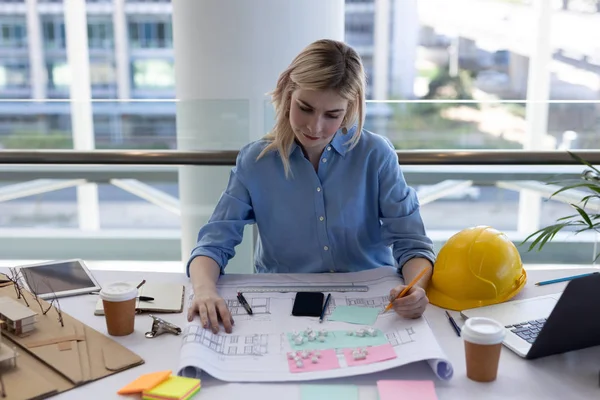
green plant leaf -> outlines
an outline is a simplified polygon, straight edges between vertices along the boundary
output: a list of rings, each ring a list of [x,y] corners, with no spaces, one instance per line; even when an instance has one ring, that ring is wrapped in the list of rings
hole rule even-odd
[[[600,170],[599,170],[590,163],[579,156],[573,152],[567,151],[571,157],[583,164],[593,169],[596,173],[600,174]]]
[[[598,195],[588,195],[581,199],[581,203],[583,208],[585,208],[587,205],[589,201],[589,200],[594,199],[600,199],[600,196]]]
[[[559,221],[564,221],[578,216],[578,214],[575,214],[567,216],[557,219],[557,223]]]
[[[539,250],[543,249],[543,244],[544,244],[559,231],[565,227],[572,224],[570,223],[561,223],[559,224],[555,224],[539,230],[528,236],[522,243],[526,242],[533,237],[537,236],[533,242],[529,245],[529,251],[530,251],[540,244]]]
[[[583,183],[579,182],[581,183],[565,186],[563,187],[551,194],[550,198],[554,197],[556,195],[565,191],[577,188],[585,187],[590,189],[595,192],[600,193],[600,187],[595,187],[595,185],[585,182],[587,183]]]
[[[571,204],[571,206],[575,208],[588,225],[591,228],[593,228],[593,223],[592,223],[590,218],[586,212],[580,207],[574,204]]]

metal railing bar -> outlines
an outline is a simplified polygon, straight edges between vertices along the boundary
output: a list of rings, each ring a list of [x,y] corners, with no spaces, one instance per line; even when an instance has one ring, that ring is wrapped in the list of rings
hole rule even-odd
[[[229,166],[234,165],[238,152],[237,150],[199,151],[178,151],[168,150],[162,151],[140,150],[105,150],[85,151],[63,150],[1,150],[0,155],[0,164],[46,164],[69,165],[166,165]],[[579,165],[578,161],[574,159],[565,151],[525,151],[503,150],[468,150],[450,151],[413,150],[409,151],[396,151],[401,165]],[[574,153],[593,164],[600,164],[600,150],[575,150]]]

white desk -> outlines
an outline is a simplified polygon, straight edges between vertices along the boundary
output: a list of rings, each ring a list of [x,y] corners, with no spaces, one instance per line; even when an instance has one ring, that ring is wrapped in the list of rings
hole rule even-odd
[[[486,384],[473,382],[466,378],[463,345],[448,322],[442,310],[430,305],[425,315],[441,346],[454,365],[454,377],[448,382],[439,381],[425,362],[364,376],[323,381],[327,383],[342,383],[359,385],[360,400],[377,399],[376,381],[380,379],[409,379],[434,380],[439,399],[584,399],[600,398],[599,376],[600,366],[600,346],[530,361],[522,359],[507,349],[502,350],[498,378],[495,382]],[[56,400],[77,399],[106,399],[135,398],[115,395],[118,389],[142,374],[167,369],[176,369],[178,365],[180,338],[168,333],[152,339],[145,338],[143,333],[149,330],[152,320],[148,315],[136,316],[136,325],[134,334],[116,340],[138,354],[145,360],[145,364],[56,396]],[[237,384],[218,381],[205,374],[202,381],[202,389],[196,397],[200,399],[233,399],[256,400],[279,399],[299,400],[299,384]],[[558,292],[564,288],[565,283],[536,287],[535,282],[562,276],[590,272],[590,268],[582,269],[530,271],[527,285],[516,298],[525,298]],[[92,315],[97,296],[85,295],[61,300],[63,310],[97,330],[106,334],[104,318]],[[187,278],[182,274],[102,271],[94,270],[94,274],[101,284],[113,280],[155,280],[188,283]],[[163,314],[164,318],[184,328],[186,312],[179,314]],[[458,313],[453,313],[460,326],[461,322]]]

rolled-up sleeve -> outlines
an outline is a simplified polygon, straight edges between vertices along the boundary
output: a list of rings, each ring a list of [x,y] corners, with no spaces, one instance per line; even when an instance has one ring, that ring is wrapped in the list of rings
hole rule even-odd
[[[391,148],[384,160],[379,171],[379,208],[382,237],[386,244],[393,246],[393,255],[398,264],[400,273],[405,263],[412,258],[421,257],[430,260],[432,264],[436,261],[432,241],[426,234],[425,228],[420,213],[420,207],[416,191],[407,185],[399,164],[395,151]]]
[[[209,220],[199,231],[197,243],[192,252],[186,267],[187,274],[189,277],[189,268],[193,259],[198,256],[206,256],[212,258],[219,265],[222,275],[228,262],[235,254],[235,247],[242,241],[244,226],[255,222],[253,209],[250,195],[239,170],[241,162],[242,152],[240,152],[235,167],[232,169],[226,190],[222,194]]]

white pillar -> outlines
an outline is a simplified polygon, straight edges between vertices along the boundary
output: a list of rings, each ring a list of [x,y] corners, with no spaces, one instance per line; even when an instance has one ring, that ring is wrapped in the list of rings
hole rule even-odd
[[[29,53],[30,72],[32,92],[32,99],[37,100],[42,100],[46,98],[46,93],[47,77],[44,65],[44,55],[42,43],[41,26],[40,17],[37,8],[38,0],[26,0],[27,20],[27,33]]]
[[[373,69],[373,100],[384,100],[388,99],[389,93],[389,79],[390,35],[390,0],[375,0],[375,7],[374,40]]]
[[[129,62],[127,24],[124,4],[126,0],[114,0],[113,15],[114,37],[115,55],[115,59],[117,75],[117,82],[118,98],[121,100],[130,99],[130,67]]]
[[[87,27],[86,4],[85,0],[65,0],[64,12],[66,37],[67,55],[71,78],[70,87],[71,109],[71,117],[74,146],[75,150],[93,150],[95,146],[92,109]],[[99,214],[97,185],[91,183],[77,186],[79,228],[83,230],[99,230]]]
[[[412,99],[414,96],[414,84],[416,72],[415,61],[416,63],[420,29],[417,0],[395,0],[394,4],[393,19],[393,37],[392,41],[393,45],[391,53],[392,61],[392,94],[405,99]]]
[[[509,71],[510,89],[514,94],[514,98],[525,98],[527,94],[527,89],[529,65],[529,57],[514,52],[510,52],[509,65]]]
[[[452,77],[457,77],[459,73],[460,65],[460,57],[459,53],[460,41],[460,37],[457,35],[451,37],[451,44],[449,48],[449,75]]]
[[[177,107],[177,136],[179,150],[204,150],[237,149],[250,141],[262,137],[271,126],[272,120],[266,120],[272,113],[267,93],[275,87],[278,76],[304,47],[317,39],[328,38],[344,40],[344,0],[313,0],[291,1],[269,0],[254,1],[240,0],[178,0],[173,2],[173,25]],[[186,262],[196,242],[198,230],[207,221],[228,180],[230,167],[181,167],[179,176],[182,238],[182,259]],[[246,228],[243,243],[236,248],[236,256],[230,263],[227,272],[253,272],[251,228]]]
[[[548,104],[550,89],[550,66],[552,50],[551,39],[552,2],[545,0],[534,0],[534,13],[536,22],[534,39],[530,54],[529,67],[526,111],[527,129],[524,150],[544,150],[544,144],[547,138],[548,112]],[[535,192],[524,190],[520,194],[518,225],[518,231],[524,234],[530,234],[540,228],[541,196]]]

